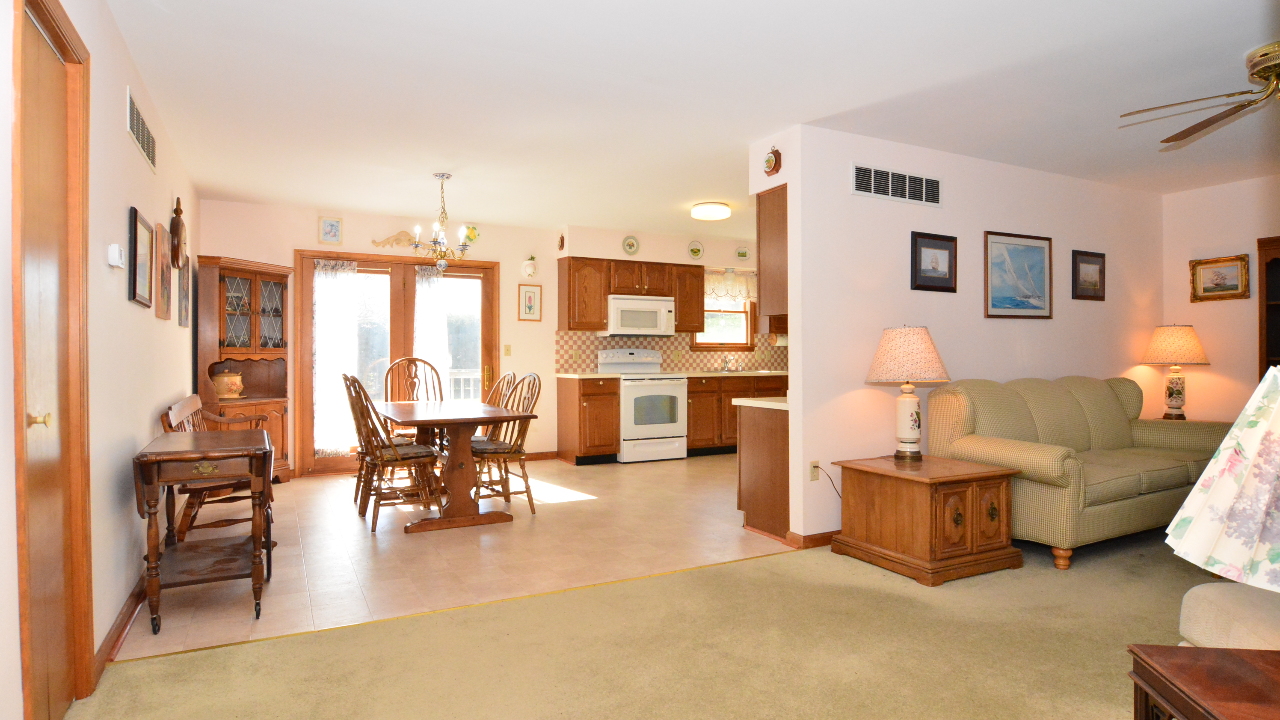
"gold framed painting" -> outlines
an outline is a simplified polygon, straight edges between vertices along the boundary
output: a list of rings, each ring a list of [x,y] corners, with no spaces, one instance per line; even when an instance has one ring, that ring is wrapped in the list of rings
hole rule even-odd
[[[1249,280],[1249,254],[1189,261],[1191,280],[1191,302],[1197,302],[1236,299],[1246,299],[1250,297]]]

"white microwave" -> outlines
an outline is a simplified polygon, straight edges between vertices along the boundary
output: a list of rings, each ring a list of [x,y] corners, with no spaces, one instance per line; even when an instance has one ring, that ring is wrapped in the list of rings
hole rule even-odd
[[[608,299],[608,330],[597,334],[601,336],[626,335],[641,336],[673,336],[675,321],[674,298],[642,296],[610,295]]]

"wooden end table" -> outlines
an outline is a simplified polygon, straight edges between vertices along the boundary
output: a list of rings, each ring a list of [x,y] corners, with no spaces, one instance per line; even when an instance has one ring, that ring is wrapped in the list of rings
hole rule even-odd
[[[160,589],[232,579],[251,578],[256,617],[260,617],[263,586],[269,575],[270,551],[270,531],[266,515],[268,491],[273,471],[273,449],[266,430],[248,430],[167,433],[155,439],[134,457],[134,477],[138,512],[147,522],[147,546],[145,584],[153,634],[160,631]],[[165,550],[161,553],[158,514],[159,501],[163,489],[177,485],[198,486],[202,483],[224,483],[226,478],[251,477],[252,528],[250,535],[180,542],[172,537],[172,516]]]
[[[1280,718],[1280,651],[1145,645],[1129,645],[1128,650],[1133,659],[1133,670],[1129,674],[1134,683],[1134,720],[1259,720]]]
[[[930,587],[952,580],[1008,568],[1022,567],[1022,552],[1011,546],[1010,505],[1010,479],[1018,470],[930,456],[916,462],[896,461],[892,456],[835,462],[842,467],[842,532],[833,538],[831,551],[853,557],[906,576]]]

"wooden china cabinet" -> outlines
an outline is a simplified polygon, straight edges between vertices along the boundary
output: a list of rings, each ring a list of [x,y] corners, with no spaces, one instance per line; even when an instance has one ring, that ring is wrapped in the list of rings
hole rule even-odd
[[[229,417],[260,415],[268,417],[264,426],[271,438],[274,449],[275,474],[284,482],[291,478],[288,403],[287,291],[292,268],[218,256],[197,256],[196,368],[195,373],[197,391],[205,408],[214,413]],[[240,398],[218,398],[212,377],[225,371],[241,373],[244,387]]]

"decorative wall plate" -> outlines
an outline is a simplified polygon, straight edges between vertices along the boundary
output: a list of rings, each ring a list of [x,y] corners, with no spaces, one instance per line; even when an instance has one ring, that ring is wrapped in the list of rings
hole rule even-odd
[[[772,176],[779,172],[782,166],[782,157],[781,153],[776,147],[772,147],[769,153],[766,154],[764,161],[764,168],[766,176]]]
[[[742,260],[746,260],[750,259],[750,250],[747,246],[743,246],[736,249],[736,255],[737,259]]]
[[[626,236],[622,242],[622,247],[625,253],[629,255],[636,255],[639,249],[639,240],[634,236]]]
[[[704,248],[701,242],[697,241],[689,242],[688,251],[691,258],[697,260],[702,259],[704,255]]]

